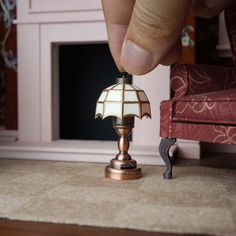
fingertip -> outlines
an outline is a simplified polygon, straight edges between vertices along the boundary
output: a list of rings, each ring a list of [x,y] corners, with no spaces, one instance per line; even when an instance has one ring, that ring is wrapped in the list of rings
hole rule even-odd
[[[127,29],[127,25],[111,24],[109,25],[107,25],[108,35],[108,41],[110,50],[115,63],[119,70],[122,70],[122,66],[120,60],[121,54],[121,50],[124,39]]]
[[[121,65],[123,66],[124,70],[131,74],[140,75],[144,74],[148,72],[153,69],[154,63],[154,59],[152,53],[147,50],[139,46],[133,42],[129,40],[125,40],[122,47],[121,56]]]

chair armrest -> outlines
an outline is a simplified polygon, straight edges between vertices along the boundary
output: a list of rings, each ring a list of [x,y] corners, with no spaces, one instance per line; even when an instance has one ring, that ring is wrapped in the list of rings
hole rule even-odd
[[[236,88],[236,68],[224,67],[208,65],[178,64],[172,67],[170,77],[171,81],[172,97],[181,97],[186,95],[190,95],[208,92],[220,90],[225,89]]]

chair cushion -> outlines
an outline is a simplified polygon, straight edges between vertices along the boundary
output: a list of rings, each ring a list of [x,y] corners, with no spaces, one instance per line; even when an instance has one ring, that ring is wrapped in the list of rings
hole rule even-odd
[[[194,95],[190,95],[174,99],[173,100],[173,121],[188,122],[200,123],[227,124],[236,124],[236,89],[227,89],[229,90],[224,90]]]

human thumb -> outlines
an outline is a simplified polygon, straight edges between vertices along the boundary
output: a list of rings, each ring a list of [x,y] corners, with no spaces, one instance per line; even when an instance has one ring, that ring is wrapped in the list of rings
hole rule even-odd
[[[129,72],[131,74],[135,74],[139,75],[147,73],[156,67],[167,55],[177,42],[187,14],[191,0],[177,0],[173,1],[159,0],[136,0],[131,19],[122,47],[121,58],[121,63],[125,71]],[[170,55],[174,55],[173,51]]]

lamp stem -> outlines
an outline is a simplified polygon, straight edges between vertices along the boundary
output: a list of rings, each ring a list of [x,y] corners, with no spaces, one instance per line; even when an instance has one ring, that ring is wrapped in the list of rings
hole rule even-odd
[[[119,152],[116,157],[117,160],[130,160],[132,159],[130,155],[128,153],[129,145],[129,141],[128,137],[131,132],[131,131],[133,127],[130,127],[118,126],[114,128],[116,129],[116,131],[119,136],[118,146]]]

